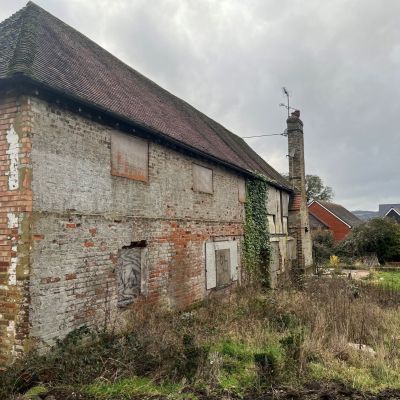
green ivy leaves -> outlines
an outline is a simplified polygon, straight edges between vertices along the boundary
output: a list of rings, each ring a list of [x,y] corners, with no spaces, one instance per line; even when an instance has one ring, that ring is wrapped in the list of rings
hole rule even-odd
[[[269,270],[270,248],[269,235],[266,204],[268,185],[264,177],[261,176],[247,179],[246,184],[247,192],[245,210],[245,226],[244,249],[245,267],[246,267],[251,279],[261,283],[264,288],[269,287]]]

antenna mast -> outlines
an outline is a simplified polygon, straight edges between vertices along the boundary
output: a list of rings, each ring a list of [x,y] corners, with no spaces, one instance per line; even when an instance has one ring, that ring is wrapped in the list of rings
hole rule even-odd
[[[287,103],[286,107],[288,112],[288,119],[290,115],[290,96],[288,91],[286,87],[282,87],[282,90],[287,99]]]

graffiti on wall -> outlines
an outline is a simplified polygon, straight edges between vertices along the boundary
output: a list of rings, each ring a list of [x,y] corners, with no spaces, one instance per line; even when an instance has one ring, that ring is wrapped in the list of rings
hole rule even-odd
[[[118,294],[118,306],[123,307],[133,302],[140,294],[141,278],[141,248],[122,248],[118,254],[117,274]]]

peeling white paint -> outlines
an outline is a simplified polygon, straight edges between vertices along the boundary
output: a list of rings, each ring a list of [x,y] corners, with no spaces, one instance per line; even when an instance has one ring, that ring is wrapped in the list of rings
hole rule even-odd
[[[9,321],[9,323],[6,329],[7,335],[7,337],[15,340],[16,332],[15,321]],[[14,357],[17,355],[15,343],[11,347],[10,352],[12,357]]]
[[[8,182],[9,190],[17,190],[19,187],[19,173],[18,169],[19,165],[19,147],[20,147],[18,134],[15,131],[14,127],[12,126],[7,132],[7,142],[9,147],[6,153],[9,157],[10,163],[9,172],[5,174],[8,175]]]
[[[7,334],[10,338],[10,336],[14,336],[15,334],[15,321],[10,320],[8,325],[6,329],[7,330]]]
[[[8,277],[8,282],[11,287],[11,285],[15,286],[16,284],[17,279],[16,278],[16,273],[18,257],[16,255],[15,257],[11,257],[10,268],[9,266]],[[12,251],[15,252],[17,252],[17,245],[13,245],[12,247]]]
[[[8,224],[8,228],[12,229],[13,228],[18,228],[19,217],[17,214],[10,212],[8,214],[7,212]]]

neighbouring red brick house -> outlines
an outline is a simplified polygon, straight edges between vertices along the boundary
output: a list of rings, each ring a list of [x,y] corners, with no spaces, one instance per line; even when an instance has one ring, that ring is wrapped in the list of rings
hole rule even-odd
[[[348,210],[341,205],[321,200],[313,200],[308,206],[310,218],[310,224],[311,228],[314,232],[318,230],[330,230],[332,233],[335,240],[338,241],[344,239],[351,230],[354,227],[360,224],[361,220]]]

